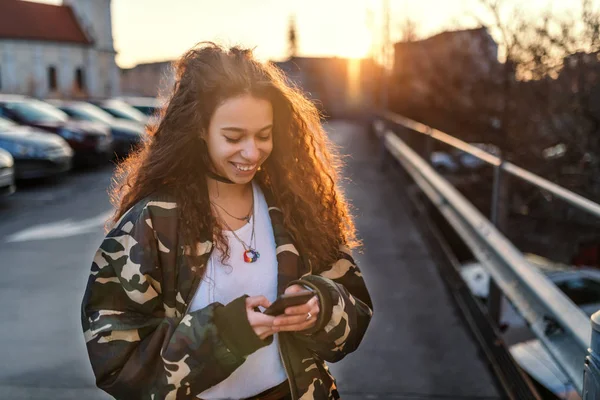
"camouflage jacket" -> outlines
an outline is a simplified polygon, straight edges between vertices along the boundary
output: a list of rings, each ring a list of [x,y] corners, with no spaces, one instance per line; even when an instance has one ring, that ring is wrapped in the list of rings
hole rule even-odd
[[[176,203],[166,197],[157,196],[142,200],[124,214],[108,233],[95,255],[82,305],[82,325],[89,355],[97,386],[118,399],[195,399],[200,393],[225,379],[244,362],[248,355],[272,342],[272,338],[262,341],[253,333],[246,316],[244,295],[226,305],[215,303],[189,313],[188,307],[201,280],[198,272],[206,264],[213,247],[209,237],[199,243],[191,263],[186,256],[190,250],[180,244]],[[291,284],[301,282],[317,291],[321,306],[317,324],[308,332],[280,332],[279,349],[289,381],[293,399],[339,399],[336,384],[325,363],[338,361],[358,347],[372,317],[372,303],[360,271],[347,248],[339,249],[339,260],[319,275],[312,274],[284,227],[282,214],[265,192],[277,248],[279,295]]]

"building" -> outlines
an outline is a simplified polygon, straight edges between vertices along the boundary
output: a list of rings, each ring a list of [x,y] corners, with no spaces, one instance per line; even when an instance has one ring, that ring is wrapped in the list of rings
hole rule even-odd
[[[111,97],[120,94],[119,70],[115,62],[116,53],[113,43],[111,13],[111,0],[63,0],[63,5],[52,5],[19,0],[1,0],[0,5],[0,92],[30,95],[41,98],[54,97],[87,97],[98,98]]]
[[[326,116],[338,118],[349,117],[354,117],[360,114],[367,114],[372,106],[377,96],[380,73],[379,68],[372,59],[349,59],[334,57],[292,57],[285,61],[275,63],[286,75],[290,80],[303,90],[305,94],[309,97]]]
[[[370,59],[362,59],[358,60],[332,57],[292,57],[287,60],[273,63],[285,73],[289,80],[299,87],[317,106],[328,117],[353,117],[357,114],[366,114],[376,98],[380,73],[379,67]],[[175,78],[172,61],[158,62],[139,64],[132,68],[121,70],[121,91],[123,95],[160,97],[169,93],[174,83]]]
[[[503,89],[507,80],[514,81],[514,70],[498,60],[498,45],[484,26],[480,28],[455,31],[447,31],[422,40],[395,43],[393,69],[389,87],[390,105],[393,111],[458,136],[464,140],[481,142],[498,138],[502,128],[502,110],[505,98]]]
[[[498,46],[485,27],[480,28],[454,31],[446,31],[425,39],[416,41],[399,42],[394,44],[394,52],[393,75],[395,81],[400,81],[405,85],[409,85],[412,96],[425,96],[436,89],[432,83],[433,76],[459,74],[463,77],[468,76],[473,79],[478,79],[483,76],[489,76],[500,63],[498,59]]]
[[[167,93],[172,87],[175,81],[175,77],[172,65],[172,61],[164,61],[160,62],[146,63],[136,65],[135,67],[121,70],[121,91],[123,95],[134,96],[160,97],[160,95]]]

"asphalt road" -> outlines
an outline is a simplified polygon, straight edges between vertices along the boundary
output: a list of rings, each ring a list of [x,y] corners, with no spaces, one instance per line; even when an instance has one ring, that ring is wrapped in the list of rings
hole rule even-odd
[[[487,369],[443,286],[421,238],[399,201],[403,193],[391,172],[381,173],[377,167],[377,145],[370,141],[360,126],[344,122],[333,122],[328,125],[332,140],[340,145],[340,152],[347,155],[344,186],[348,197],[353,204],[357,227],[364,244],[363,252],[356,255],[374,300],[374,318],[360,349],[332,367],[343,397],[348,400],[369,399],[437,400],[500,399]],[[70,174],[58,179],[21,187],[13,196],[0,200],[0,304],[0,360],[0,399],[106,399],[110,397],[95,388],[80,327],[79,309],[93,255],[103,236],[103,222],[111,211],[107,192],[113,168],[107,166]]]

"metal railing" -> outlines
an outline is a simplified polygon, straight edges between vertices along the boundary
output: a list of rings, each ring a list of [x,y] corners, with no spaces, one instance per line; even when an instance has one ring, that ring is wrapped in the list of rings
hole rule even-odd
[[[383,112],[374,122],[374,128],[381,140],[385,150],[394,156],[468,246],[474,255],[491,276],[494,283],[511,302],[528,323],[533,332],[585,400],[600,398],[600,379],[600,312],[593,316],[594,339],[589,350],[592,333],[590,321],[583,311],[578,307],[542,273],[528,262],[522,253],[496,227],[500,203],[500,186],[503,173],[507,174],[546,191],[593,216],[600,217],[600,205],[517,166],[447,134],[423,124],[390,112]],[[410,147],[392,130],[387,129],[388,125],[399,126],[428,136],[427,153],[431,152],[433,139],[472,155],[495,168],[492,200],[491,221],[470,203],[466,198]],[[490,314],[498,313],[493,307],[499,307],[497,298],[491,305]],[[585,368],[585,389],[584,384],[584,364]]]

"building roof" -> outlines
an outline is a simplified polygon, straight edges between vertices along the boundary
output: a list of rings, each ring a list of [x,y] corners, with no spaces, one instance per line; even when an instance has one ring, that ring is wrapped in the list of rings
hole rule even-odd
[[[44,4],[19,0],[0,0],[0,39],[38,40],[42,41],[76,43],[87,45],[93,44],[86,35],[72,9],[68,6]]]
[[[123,70],[129,70],[151,68],[161,68],[167,66],[169,66],[173,64],[174,60],[167,60],[163,61],[158,61],[139,63],[134,66],[130,68],[123,68]]]
[[[494,40],[489,34],[487,27],[483,26],[478,28],[448,31],[444,31],[424,39],[412,41],[401,41],[394,44],[395,48],[404,47],[414,47],[432,44],[433,43],[445,43],[457,36],[484,37],[492,41]]]

